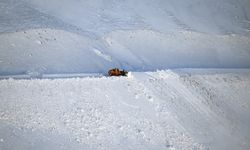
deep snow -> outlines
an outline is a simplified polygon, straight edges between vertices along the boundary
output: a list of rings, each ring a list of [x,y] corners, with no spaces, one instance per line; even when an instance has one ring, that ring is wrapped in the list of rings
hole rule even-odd
[[[134,71],[154,71],[158,69],[181,68],[250,68],[250,43],[249,30],[250,2],[247,0],[209,0],[201,1],[197,0],[191,1],[182,0],[177,2],[172,0],[128,0],[124,1],[83,0],[0,0],[0,21],[0,75],[22,75],[41,76],[41,74],[90,73],[105,73],[110,67],[118,67]]]
[[[160,149],[216,149],[220,150],[235,149],[249,149],[250,133],[249,127],[250,125],[250,103],[249,99],[250,95],[250,74],[249,70],[172,70],[140,73],[132,73],[131,77],[109,78],[105,77],[91,78],[56,79],[52,80],[48,79],[38,80],[14,80],[12,79],[0,81],[0,97],[1,101],[0,110],[0,149],[36,149],[40,150],[45,149],[103,149],[107,150],[114,149]]]
[[[101,149],[105,150],[150,149],[179,149],[206,149],[219,150],[238,149],[246,150],[250,149],[250,117],[250,69],[250,31],[250,0],[244,0],[137,0],[0,0],[0,150],[7,150],[18,149],[22,150],[33,149],[41,150],[50,149]],[[109,78],[104,76],[108,69],[116,67],[133,71],[130,77]],[[175,69],[177,68],[203,68],[201,69]]]

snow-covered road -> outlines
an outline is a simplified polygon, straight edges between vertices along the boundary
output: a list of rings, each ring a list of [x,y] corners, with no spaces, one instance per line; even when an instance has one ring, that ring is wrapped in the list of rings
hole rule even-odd
[[[250,70],[185,70],[169,70],[163,71],[134,73],[128,78],[124,77],[112,78],[103,77],[62,79],[24,80],[14,80],[12,79],[0,81],[0,97],[1,101],[0,110],[0,149],[8,150],[17,148],[21,150],[32,149],[42,150],[47,149],[139,149],[143,150],[148,149],[215,149],[221,150],[234,149],[249,149],[250,133],[249,127],[250,125]]]

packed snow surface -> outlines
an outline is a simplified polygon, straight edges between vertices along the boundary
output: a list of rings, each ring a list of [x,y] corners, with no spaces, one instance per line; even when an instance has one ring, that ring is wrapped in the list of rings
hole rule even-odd
[[[59,79],[25,80],[17,80],[9,79],[0,81],[0,97],[1,101],[0,110],[0,149],[9,150],[17,148],[21,150],[34,149],[40,150],[51,149],[102,149],[106,150],[129,149],[143,150],[148,149],[152,150],[175,149],[211,149],[226,150],[231,149],[246,150],[250,148],[250,98],[250,70],[167,70],[154,72],[134,73],[129,77],[111,77]]]

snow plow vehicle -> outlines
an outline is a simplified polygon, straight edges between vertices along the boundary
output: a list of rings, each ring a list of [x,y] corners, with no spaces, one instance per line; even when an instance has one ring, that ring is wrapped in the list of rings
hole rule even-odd
[[[120,70],[117,68],[113,68],[115,69],[111,69],[108,71],[108,75],[111,76],[128,76],[128,72],[124,70]]]

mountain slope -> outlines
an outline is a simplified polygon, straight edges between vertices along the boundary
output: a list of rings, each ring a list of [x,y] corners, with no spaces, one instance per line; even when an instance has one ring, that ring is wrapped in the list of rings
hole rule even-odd
[[[108,1],[96,0],[92,1],[66,0],[61,1],[55,0],[46,1],[30,0],[23,0],[19,1],[15,0],[1,0],[0,18],[1,20],[0,29],[0,75],[47,74],[84,73],[105,73],[110,67],[118,67],[134,71],[144,71],[173,68],[250,68],[250,61],[249,15],[250,5],[248,1],[242,0],[238,1],[234,0],[204,1],[194,1],[190,2],[184,1],[175,2],[170,0],[166,1],[157,0],[157,1],[148,0],[135,2],[130,0],[124,1]]]
[[[0,0],[0,149],[9,150],[16,149],[25,150],[30,149],[45,150],[49,149],[62,150],[72,149],[103,150],[117,149],[124,150],[132,149],[145,150],[203,149],[224,150],[232,149],[249,150],[250,132],[250,104],[249,100],[250,94],[250,47],[250,0],[244,0],[146,0],[4,0]],[[108,69],[116,67],[133,72],[131,77],[105,77]],[[176,69],[178,68],[203,68],[201,69]]]

